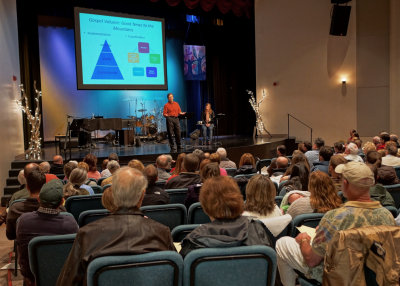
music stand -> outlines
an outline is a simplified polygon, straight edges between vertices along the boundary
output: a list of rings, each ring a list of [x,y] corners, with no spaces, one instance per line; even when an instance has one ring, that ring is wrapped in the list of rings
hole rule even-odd
[[[218,125],[219,119],[226,117],[225,116],[227,115],[223,113],[219,113],[215,116],[216,122],[216,139],[215,139],[213,144],[215,144],[217,146],[221,146],[222,144],[223,143],[219,142],[219,123]]]
[[[186,150],[186,138],[188,135],[187,120],[193,118],[194,114],[193,112],[186,112],[186,113],[182,115],[178,115],[179,120],[183,120],[184,122],[184,132],[185,136],[182,136],[183,131],[181,129],[181,145],[182,143],[182,138],[184,143],[184,147]]]

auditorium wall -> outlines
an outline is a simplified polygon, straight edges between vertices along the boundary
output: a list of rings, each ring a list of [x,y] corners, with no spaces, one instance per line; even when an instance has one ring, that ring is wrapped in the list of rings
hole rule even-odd
[[[311,0],[307,1],[285,1],[255,0],[256,25],[257,97],[261,99],[263,88],[267,95],[262,104],[263,118],[270,133],[287,133],[287,114],[289,113],[313,127],[313,138],[319,136],[325,138],[329,145],[340,139],[346,139],[350,128],[358,129],[365,140],[382,130],[388,130],[400,133],[400,116],[398,111],[400,86],[399,82],[400,72],[400,39],[399,3],[395,0],[373,1],[375,0],[350,1],[352,8],[347,37],[329,36],[331,6],[330,1]],[[291,119],[291,134],[303,139],[310,139],[309,131]],[[342,77],[347,79],[346,86],[342,85]]]
[[[16,13],[16,5],[15,0],[0,0],[0,91],[0,120],[1,124],[0,131],[0,179],[0,195],[2,195],[10,167],[10,163],[16,155],[23,153],[22,113],[17,107],[15,100],[20,97],[17,90],[20,76],[18,46],[17,20]],[[16,78],[12,79],[15,74]]]

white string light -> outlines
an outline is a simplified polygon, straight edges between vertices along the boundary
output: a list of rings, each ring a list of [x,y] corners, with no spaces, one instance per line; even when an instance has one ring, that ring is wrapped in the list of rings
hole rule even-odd
[[[266,130],[262,121],[262,118],[259,109],[259,107],[263,100],[265,99],[266,95],[265,90],[263,90],[262,96],[261,100],[257,103],[253,92],[249,90],[247,90],[247,93],[250,95],[249,102],[253,109],[256,115],[256,126],[258,131],[260,135],[263,134],[264,130],[266,131]]]

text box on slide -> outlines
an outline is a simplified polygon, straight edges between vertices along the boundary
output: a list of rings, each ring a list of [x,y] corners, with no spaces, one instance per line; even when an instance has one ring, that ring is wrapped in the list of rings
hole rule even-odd
[[[139,41],[138,46],[139,53],[149,53],[149,43],[145,42],[140,42]]]
[[[140,58],[139,53],[128,53],[128,62],[131,63],[138,63],[140,62]]]
[[[157,68],[155,67],[147,67],[146,70],[146,76],[149,77],[157,77]]]
[[[133,70],[133,76],[144,76],[144,68],[142,67],[134,67]]]

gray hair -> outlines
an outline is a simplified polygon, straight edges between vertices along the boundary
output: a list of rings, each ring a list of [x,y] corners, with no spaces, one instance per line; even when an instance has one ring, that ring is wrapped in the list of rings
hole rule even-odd
[[[346,147],[347,150],[349,150],[349,153],[353,155],[357,155],[359,150],[358,149],[357,145],[354,143],[349,143]]]
[[[128,167],[123,167],[118,170],[114,175],[113,181],[112,190],[114,201],[115,206],[119,209],[126,208],[132,208],[137,206],[144,192],[147,187],[147,180],[143,173],[136,169]]]
[[[40,163],[39,166],[40,171],[41,171],[46,174],[50,172],[50,167],[51,169],[49,162],[45,161],[44,161]]]
[[[74,185],[79,185],[79,186],[85,183],[88,178],[86,169],[76,168],[74,169],[73,169],[69,177],[69,182]]]
[[[216,153],[217,153],[219,154],[221,159],[225,159],[227,156],[227,152],[225,148],[221,147],[217,149]]]
[[[114,160],[112,160],[107,163],[107,168],[110,172],[112,174],[120,168],[120,166],[118,162]]]

